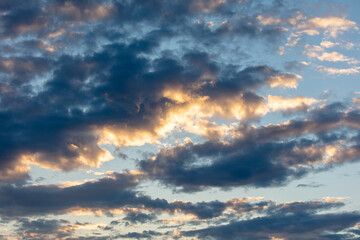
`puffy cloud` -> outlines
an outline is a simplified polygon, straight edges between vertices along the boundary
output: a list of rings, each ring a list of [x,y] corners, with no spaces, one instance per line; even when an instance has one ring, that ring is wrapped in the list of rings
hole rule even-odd
[[[50,62],[45,58],[7,58],[2,61],[3,71],[19,80],[19,87],[10,78],[8,83],[3,85],[1,101],[4,106],[1,121],[6,128],[1,137],[4,142],[2,146],[4,172],[10,173],[15,171],[14,166],[20,166],[16,172],[24,173],[28,164],[35,164],[47,168],[68,171],[85,166],[96,167],[103,162],[113,159],[112,154],[98,145],[104,144],[113,144],[118,147],[142,145],[146,143],[155,143],[161,138],[175,130],[183,130],[213,139],[224,137],[232,130],[232,126],[220,125],[210,120],[214,117],[245,121],[264,115],[269,111],[262,97],[254,92],[262,86],[279,87],[296,87],[299,76],[288,73],[284,74],[267,66],[259,66],[242,68],[235,66],[224,66],[210,59],[207,54],[193,51],[179,59],[162,56],[153,61],[137,55],[143,49],[133,42],[127,45],[118,44],[110,45],[90,56],[61,56],[58,60]],[[39,83],[37,78],[46,77],[48,67],[52,68],[51,78]],[[29,82],[34,85],[29,90]]]
[[[283,110],[286,111],[297,109],[306,109],[311,105],[317,102],[317,100],[313,98],[308,98],[299,96],[292,98],[285,98],[281,96],[275,96],[269,95],[267,104],[269,108],[273,111]]]
[[[321,46],[327,48],[331,48],[340,44],[341,43],[336,43],[329,41],[322,41],[320,44]]]
[[[298,84],[298,80],[302,79],[302,77],[301,76],[287,73],[285,74],[283,74],[275,76],[270,78],[270,86],[271,88],[280,86],[290,88],[296,88]]]
[[[313,30],[315,30],[320,29],[325,30],[325,34],[327,34],[335,38],[338,34],[351,29],[358,29],[356,23],[350,20],[344,18],[334,17],[314,17],[316,18],[311,18],[302,22],[296,26],[300,29]]]
[[[347,57],[340,53],[336,52],[324,52],[322,48],[318,46],[314,46],[306,45],[305,48],[307,51],[305,52],[306,54],[309,58],[315,58],[321,61],[340,62],[347,62],[354,63],[357,61],[353,58],[351,58]]]
[[[348,132],[359,128],[357,111],[330,111],[328,107],[315,108],[319,102],[311,97],[278,95],[286,88],[296,89],[302,77],[289,72],[302,69],[300,65],[293,62],[286,65],[287,72],[281,72],[267,65],[260,65],[242,51],[258,52],[257,44],[266,42],[266,49],[279,49],[282,54],[286,49],[277,44],[284,44],[289,33],[288,47],[298,45],[303,35],[316,35],[324,31],[326,36],[335,37],[343,32],[357,28],[355,23],[344,18],[328,17],[318,18],[308,17],[305,12],[289,10],[286,2],[276,1],[272,3],[230,0],[188,1],[136,0],[116,1],[73,0],[37,1],[0,1],[0,48],[3,54],[0,60],[0,180],[0,214],[4,220],[17,218],[18,238],[41,239],[57,238],[82,239],[141,238],[172,237],[171,233],[153,231],[123,232],[104,237],[83,237],[71,236],[79,226],[63,220],[34,218],[38,216],[68,214],[121,215],[121,224],[159,224],[170,223],[204,227],[205,224],[225,224],[232,220],[234,224],[247,218],[255,222],[255,216],[267,219],[283,216],[295,224],[294,215],[305,221],[317,217],[316,212],[342,205],[333,199],[302,203],[298,202],[278,204],[260,199],[232,199],[227,201],[187,202],[178,200],[173,202],[148,196],[136,191],[140,181],[155,180],[190,191],[213,187],[253,186],[257,187],[280,186],[313,170],[320,170],[359,159],[358,140]],[[151,158],[139,161],[140,170],[123,173],[111,173],[106,177],[84,182],[68,181],[58,185],[28,185],[30,166],[35,165],[54,170],[70,171],[87,167],[98,167],[104,162],[114,158],[104,145],[111,144],[118,148],[158,143],[178,131],[187,134],[200,136],[201,142],[185,140],[185,144],[161,150]],[[254,128],[250,123],[274,111],[297,112],[297,120]],[[323,61],[342,61],[355,64],[355,60],[337,52],[325,52],[324,48],[332,47],[336,44],[325,40],[321,45],[311,49],[314,58]],[[358,73],[357,67],[347,70],[318,67],[326,72]],[[269,238],[287,238],[288,231],[282,235],[269,234]],[[115,230],[115,225],[107,228],[102,225],[98,228],[108,232]],[[172,220],[158,219],[171,214]],[[315,229],[310,237],[323,232]],[[97,176],[105,174],[101,171],[92,173]]]

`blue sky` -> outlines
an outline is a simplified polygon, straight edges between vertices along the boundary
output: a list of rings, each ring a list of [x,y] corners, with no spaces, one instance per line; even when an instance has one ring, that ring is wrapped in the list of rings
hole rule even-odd
[[[165,1],[161,0],[83,0],[27,1],[0,1],[0,50],[0,124],[0,239],[168,239],[301,240],[360,239],[360,193],[355,186],[360,177],[360,55],[358,1],[214,0]]]

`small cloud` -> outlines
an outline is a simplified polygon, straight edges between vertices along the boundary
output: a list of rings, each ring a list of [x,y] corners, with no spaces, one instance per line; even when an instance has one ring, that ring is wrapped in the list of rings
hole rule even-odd
[[[36,184],[37,183],[42,181],[46,179],[43,177],[37,177],[39,178],[35,179]]]
[[[330,75],[348,75],[355,74],[359,73],[360,67],[344,68],[346,69],[333,68],[325,67],[320,65],[316,68],[320,71],[325,72]]]
[[[321,184],[310,183],[308,184],[299,184],[295,187],[306,188],[318,188],[323,186],[325,185]]]
[[[321,47],[328,48],[333,48],[333,47],[338,45],[341,43],[336,43],[329,41],[322,41],[320,44]]]
[[[328,203],[336,203],[343,200],[348,199],[350,199],[350,197],[323,197],[322,200]]]
[[[285,48],[283,47],[279,47],[278,52],[279,55],[283,55],[285,51]]]

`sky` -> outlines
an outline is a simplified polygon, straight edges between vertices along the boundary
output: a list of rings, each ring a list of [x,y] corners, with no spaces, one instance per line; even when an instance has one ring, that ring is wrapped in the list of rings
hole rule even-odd
[[[0,239],[56,239],[79,240],[121,239],[232,240],[351,240],[360,239],[360,192],[357,185],[360,179],[360,21],[358,0],[301,1],[279,0],[53,0],[26,1],[20,0],[0,0]]]

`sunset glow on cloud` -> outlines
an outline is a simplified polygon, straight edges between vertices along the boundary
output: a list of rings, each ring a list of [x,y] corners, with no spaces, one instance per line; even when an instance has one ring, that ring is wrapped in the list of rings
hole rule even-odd
[[[73,240],[134,239],[295,240],[328,240],[337,239],[354,240],[360,238],[360,194],[356,185],[360,178],[360,58],[358,1],[218,0],[84,0],[0,1],[0,48],[2,53],[0,59],[0,239],[26,239],[30,240],[61,239]]]

